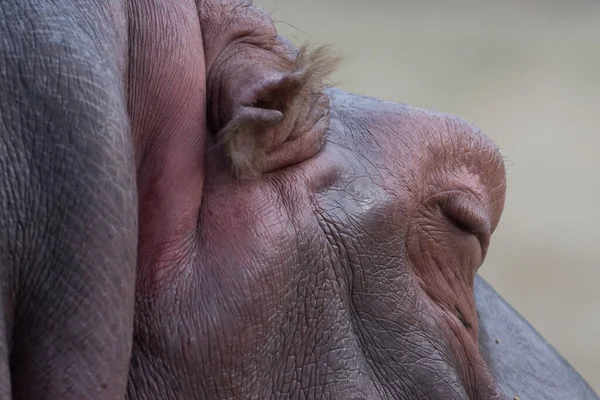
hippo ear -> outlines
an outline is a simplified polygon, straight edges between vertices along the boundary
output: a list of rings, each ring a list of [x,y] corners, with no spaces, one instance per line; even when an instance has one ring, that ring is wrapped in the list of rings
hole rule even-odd
[[[324,94],[324,80],[333,68],[334,60],[324,47],[310,52],[304,47],[297,52],[278,52],[268,49],[247,46],[236,51],[234,55],[228,54],[222,62],[217,59],[209,77],[209,122],[213,131],[217,133],[217,139],[229,160],[234,174],[239,177],[255,177],[302,161],[315,153],[324,136],[328,120],[328,103]]]

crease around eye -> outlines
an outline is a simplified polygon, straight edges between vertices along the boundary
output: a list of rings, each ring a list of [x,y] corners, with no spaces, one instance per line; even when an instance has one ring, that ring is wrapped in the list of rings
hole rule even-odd
[[[479,207],[476,200],[473,195],[463,193],[463,192],[452,191],[443,194],[435,199],[440,211],[448,222],[458,229],[466,233],[476,235],[489,235],[490,231],[490,223],[484,214],[484,210]]]

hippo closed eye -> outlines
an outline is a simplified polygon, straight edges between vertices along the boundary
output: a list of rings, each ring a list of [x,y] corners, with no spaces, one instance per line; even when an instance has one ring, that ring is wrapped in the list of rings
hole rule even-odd
[[[296,48],[276,32],[269,15],[245,1],[142,0],[136,2],[12,0],[1,3],[2,21],[0,160],[5,179],[0,192],[3,210],[0,340],[0,398],[31,399],[465,399],[503,399],[515,377],[506,371],[520,359],[507,359],[487,348],[488,333],[480,335],[479,318],[489,327],[490,311],[507,327],[520,319],[488,288],[474,283],[504,205],[505,173],[499,150],[477,128],[454,116],[360,96],[328,87],[327,80],[337,60],[326,48]],[[474,284],[486,312],[478,318],[473,292]],[[576,373],[558,364],[554,370],[575,377]]]

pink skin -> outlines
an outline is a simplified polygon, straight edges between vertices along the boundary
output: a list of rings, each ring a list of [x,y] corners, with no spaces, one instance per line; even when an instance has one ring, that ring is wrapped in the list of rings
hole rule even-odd
[[[135,332],[128,395],[129,399],[216,398],[501,398],[496,385],[479,353],[477,320],[472,291],[474,276],[483,259],[504,205],[505,177],[502,159],[496,147],[473,126],[452,116],[329,90],[305,110],[268,128],[275,147],[252,178],[233,177],[218,131],[243,105],[251,106],[254,93],[247,88],[267,82],[280,57],[290,57],[289,45],[278,37],[267,15],[250,6],[196,4],[191,0],[169,3],[147,0],[132,20],[129,103],[135,145],[139,202],[139,234]],[[230,72],[221,77],[233,87],[224,93],[215,86],[222,71],[244,71],[257,77],[249,82]],[[263,135],[250,118],[241,120],[245,135]],[[268,54],[250,62],[253,47]]]

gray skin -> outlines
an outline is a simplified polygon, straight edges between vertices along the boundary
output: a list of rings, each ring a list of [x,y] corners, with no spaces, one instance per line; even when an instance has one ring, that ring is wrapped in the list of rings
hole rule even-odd
[[[479,346],[486,362],[505,393],[514,394],[523,399],[597,399],[598,397],[575,370],[558,354],[555,349],[481,278],[477,275],[474,290],[478,311],[480,331]]]
[[[267,14],[242,1],[77,1],[7,0],[0,3],[0,107],[1,237],[0,399],[263,399],[267,398],[402,399],[598,398],[574,370],[476,274],[503,209],[505,189],[504,167],[498,150],[477,128],[453,116],[328,89],[322,92],[281,66],[298,55],[275,30]],[[247,177],[230,169],[239,156],[224,144],[239,143],[222,134],[253,136],[251,157],[263,157]]]

